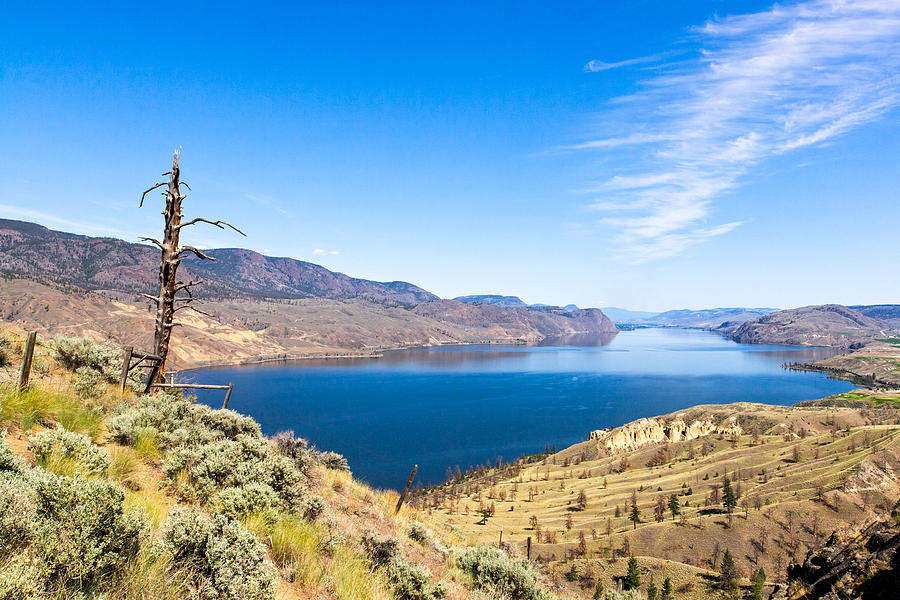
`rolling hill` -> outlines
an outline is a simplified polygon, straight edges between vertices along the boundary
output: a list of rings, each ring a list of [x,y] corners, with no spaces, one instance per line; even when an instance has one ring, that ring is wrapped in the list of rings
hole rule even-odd
[[[763,566],[768,577],[767,593],[783,591],[792,572],[787,568],[830,539],[851,539],[860,528],[890,518],[900,496],[900,394],[877,396],[861,391],[841,396],[788,407],[744,403],[693,407],[680,412],[631,423],[612,429],[584,433],[588,440],[556,453],[522,458],[509,463],[481,467],[419,494],[416,505],[474,542],[496,542],[502,527],[504,542],[524,552],[531,537],[531,558],[546,565],[558,581],[569,581],[570,597],[590,597],[593,587],[582,582],[599,580],[604,589],[615,589],[617,579],[625,574],[629,555],[637,556],[645,584],[652,574],[658,587],[669,576],[680,599],[717,598],[718,567],[725,549],[730,550],[745,585],[752,570]],[[733,511],[724,504],[726,479],[736,497]],[[674,496],[678,506],[674,515],[670,504]],[[631,519],[636,505],[637,520]]]
[[[731,339],[741,343],[797,345],[804,346],[825,346],[843,348],[860,347],[878,337],[887,337],[891,329],[890,325],[884,321],[866,315],[856,310],[836,304],[825,304],[775,312],[746,322],[734,329],[730,335]]]

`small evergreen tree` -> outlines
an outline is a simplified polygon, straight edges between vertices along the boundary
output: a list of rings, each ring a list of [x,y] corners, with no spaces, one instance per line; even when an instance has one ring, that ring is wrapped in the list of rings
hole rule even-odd
[[[639,565],[637,559],[632,555],[629,560],[627,573],[623,581],[623,589],[627,591],[628,590],[637,589],[641,583],[641,577]]]
[[[658,590],[654,582],[652,574],[650,580],[648,584],[647,591],[647,600],[658,600]]]
[[[724,478],[723,491],[723,504],[730,515],[737,505],[737,498],[727,476]]]
[[[729,549],[726,548],[723,555],[720,573],[720,585],[724,592],[727,599],[738,599],[738,581],[739,575],[734,561]]]
[[[668,506],[674,520],[681,512],[681,506],[677,495],[673,494],[669,497]]]
[[[594,592],[593,597],[594,600],[602,600],[604,591],[603,587],[602,582],[598,579]]]
[[[751,578],[752,589],[751,596],[751,600],[762,600],[763,598],[762,594],[764,585],[765,585],[766,575],[764,569],[761,567],[755,570]]]
[[[673,585],[671,581],[670,577],[666,576],[662,589],[662,593],[661,600],[671,600],[673,592]]]
[[[629,518],[634,524],[634,529],[636,529],[636,525],[641,522],[640,513],[639,509],[637,504],[633,504]]]

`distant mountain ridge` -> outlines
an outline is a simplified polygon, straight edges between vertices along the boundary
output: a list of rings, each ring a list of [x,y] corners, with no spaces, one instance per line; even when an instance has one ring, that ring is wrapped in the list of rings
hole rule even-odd
[[[549,308],[561,308],[566,311],[577,311],[582,309],[571,303],[560,307],[555,305],[551,305],[539,303],[533,304],[527,304],[518,297],[492,294],[481,294],[479,295],[472,295],[460,296],[453,298],[453,300],[469,304],[485,304],[497,306],[514,307]]]
[[[227,248],[204,251],[216,261],[184,260],[179,278],[205,281],[195,292],[202,301],[202,314],[185,311],[171,357],[179,368],[322,356],[371,355],[390,348],[461,343],[536,343],[550,337],[610,337],[618,330],[599,309],[571,310],[554,307],[508,306],[441,300],[438,296],[405,281],[379,282],[350,277],[304,261],[262,255],[249,249]],[[54,231],[37,224],[0,219],[0,318],[24,330],[60,331],[117,344],[146,347],[152,337],[152,310],[142,294],[156,292],[159,255],[157,248],[110,238],[97,238]]]
[[[489,294],[482,294],[480,295],[473,295],[459,296],[452,299],[456,301],[466,303],[478,303],[499,306],[524,307],[529,305],[516,296],[509,296]]]
[[[701,309],[697,310],[687,309],[671,310],[659,313],[636,311],[612,307],[606,307],[602,309],[615,323],[646,326],[680,327],[710,329],[716,329],[729,325],[735,325],[779,310],[774,308],[748,308],[740,307]]]
[[[0,219],[0,271],[24,275],[75,286],[89,291],[110,290],[141,293],[154,290],[157,280],[159,251],[154,247],[111,238],[96,238],[51,230],[38,224]],[[256,298],[364,298],[408,304],[415,304],[439,299],[436,295],[410,283],[400,281],[378,282],[361,279],[334,272],[315,264],[290,258],[264,256],[251,250],[235,248],[206,250],[216,261],[204,261],[191,257],[182,262],[184,276],[204,280],[203,296],[215,298],[233,297]]]

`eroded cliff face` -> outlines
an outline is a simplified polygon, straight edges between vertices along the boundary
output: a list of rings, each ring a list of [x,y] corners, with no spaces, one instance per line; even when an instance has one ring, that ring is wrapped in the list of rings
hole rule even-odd
[[[688,424],[680,417],[668,422],[654,418],[636,421],[612,430],[595,430],[590,435],[590,440],[597,441],[599,447],[609,452],[630,451],[645,445],[662,442],[671,443],[690,440],[712,434],[741,435],[742,429],[733,416],[717,424],[712,419],[696,420]]]

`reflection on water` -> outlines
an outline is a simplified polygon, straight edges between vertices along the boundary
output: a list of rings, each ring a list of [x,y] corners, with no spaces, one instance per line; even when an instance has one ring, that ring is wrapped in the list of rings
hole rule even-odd
[[[355,473],[378,487],[401,486],[413,463],[418,463],[422,482],[440,482],[447,467],[481,464],[498,456],[512,457],[541,450],[547,442],[563,447],[585,439],[591,430],[616,425],[646,416],[669,413],[696,404],[752,401],[786,405],[852,389],[847,382],[831,380],[821,374],[782,370],[783,363],[814,361],[834,354],[833,350],[736,344],[717,334],[694,330],[668,329],[638,329],[613,336],[558,340],[534,346],[510,345],[451,346],[386,352],[382,358],[308,361],[193,371],[189,376],[194,381],[208,383],[235,382],[230,407],[255,417],[268,435],[289,428],[320,446],[346,454]],[[222,395],[201,393],[199,399],[217,406]]]
[[[548,338],[540,342],[537,346],[543,346],[562,347],[566,346],[587,347],[596,347],[605,346],[611,343],[617,335],[616,331],[611,333],[575,334]]]

